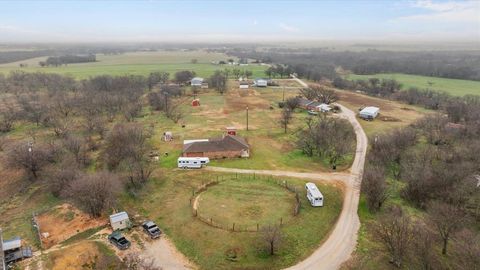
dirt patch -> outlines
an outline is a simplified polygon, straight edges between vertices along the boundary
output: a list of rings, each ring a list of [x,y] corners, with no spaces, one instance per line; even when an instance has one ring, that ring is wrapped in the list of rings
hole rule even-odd
[[[386,122],[401,122],[401,120],[397,118],[389,116],[383,115],[381,115],[377,118],[380,120]]]
[[[99,227],[107,224],[107,218],[99,218],[95,219],[90,217],[89,216],[73,206],[69,204],[62,204],[38,216],[37,220],[40,226],[42,237],[42,241],[45,248],[51,247],[77,234],[85,231],[89,229]]]
[[[367,106],[372,106],[379,107],[381,111],[381,112],[392,111],[396,108],[388,101],[360,94],[344,91],[337,91],[338,94],[340,99],[340,102],[346,102],[359,108],[361,108]]]
[[[224,109],[225,114],[226,113],[230,113],[245,110],[247,106],[251,109],[269,109],[270,105],[269,101],[266,100],[257,96],[247,95],[249,96],[240,97],[236,95],[230,95],[226,97],[226,105]]]

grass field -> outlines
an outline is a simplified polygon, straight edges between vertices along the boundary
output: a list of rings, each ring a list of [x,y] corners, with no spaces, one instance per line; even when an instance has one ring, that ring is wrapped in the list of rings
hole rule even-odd
[[[193,217],[189,199],[192,193],[192,189],[217,177],[235,177],[231,175],[209,173],[201,170],[157,171],[157,176],[162,174],[162,179],[157,178],[149,183],[142,193],[135,198],[125,195],[121,203],[129,213],[148,216],[158,223],[161,228],[171,237],[178,249],[203,269],[279,269],[294,264],[309,255],[323,240],[327,236],[341,211],[342,205],[342,199],[341,190],[334,186],[318,183],[319,188],[325,196],[325,206],[320,208],[310,207],[304,192],[300,193],[301,205],[300,214],[293,218],[282,227],[284,234],[281,247],[278,253],[272,257],[259,250],[262,244],[259,240],[259,235],[255,232],[231,232],[211,227]],[[264,196],[257,190],[244,189],[245,194],[253,202],[264,199],[257,196]],[[266,181],[257,175],[254,181],[250,176],[239,176],[239,181],[251,182],[244,185],[260,185],[259,181]],[[298,179],[278,178],[294,185],[303,192],[303,186],[306,181]],[[263,207],[271,212],[278,207],[278,198],[272,198],[269,204],[262,203]],[[227,260],[226,252],[236,250],[238,261]]]
[[[46,59],[46,57],[41,57],[10,63],[0,65],[0,73],[6,73],[16,70],[21,70],[27,72],[43,72],[64,74],[69,75],[75,78],[82,79],[92,76],[105,74],[116,75],[146,75],[154,71],[164,71],[169,72],[172,76],[176,71],[187,70],[195,71],[198,76],[207,77],[214,73],[215,70],[222,70],[226,68],[234,68],[228,65],[213,65],[211,61],[227,60],[232,57],[219,53],[211,53],[203,51],[156,51],[154,52],[136,52],[114,55],[97,55],[97,62],[89,63],[70,64],[66,66],[54,67],[39,67],[38,62]],[[253,73],[252,77],[265,77],[264,71],[266,66],[252,64],[247,66],[235,66],[236,68],[249,70]],[[24,68],[19,68],[20,63],[29,65]],[[198,59],[196,64],[191,63],[191,59]]]
[[[456,96],[461,96],[469,94],[480,95],[480,81],[463,80],[444,78],[433,77],[413,75],[394,73],[396,74],[385,74],[363,75],[359,75],[351,74],[346,77],[349,79],[354,79],[352,80],[360,79],[364,80],[370,78],[390,79],[394,79],[398,81],[402,84],[403,89],[407,89],[411,87],[416,87],[422,89],[432,89],[446,92]]]
[[[230,228],[234,224],[240,228],[255,228],[257,224],[267,225],[268,224],[277,224],[281,221],[287,223],[293,218],[293,210],[295,206],[295,196],[293,193],[273,182],[265,181],[257,181],[252,178],[242,177],[244,178],[227,180],[209,188],[204,192],[200,194],[198,201],[198,215],[208,218],[212,218],[216,222],[220,222],[223,227]],[[272,201],[275,201],[275,207],[272,207]]]

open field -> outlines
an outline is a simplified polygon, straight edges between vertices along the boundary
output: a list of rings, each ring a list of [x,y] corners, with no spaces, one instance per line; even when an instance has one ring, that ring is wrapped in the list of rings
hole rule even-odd
[[[155,221],[162,227],[173,241],[179,250],[190,258],[203,269],[278,269],[292,264],[309,255],[322,241],[329,232],[336,220],[342,208],[342,195],[339,187],[318,183],[319,188],[325,196],[325,206],[320,208],[311,207],[306,198],[305,193],[301,192],[301,205],[300,214],[295,217],[282,227],[284,234],[283,243],[277,255],[271,257],[258,251],[259,245],[259,235],[255,232],[231,232],[211,227],[193,217],[189,199],[192,193],[192,189],[218,177],[235,177],[232,175],[218,174],[197,170],[186,171],[180,170],[157,172],[156,177],[136,198],[126,196],[122,199],[122,203],[129,212],[151,217]],[[303,190],[303,186],[306,181],[286,178],[279,178],[295,185],[298,190]],[[256,190],[245,190],[245,194],[250,194],[250,198],[256,200],[255,196],[263,196]],[[269,204],[263,204],[270,209],[276,209],[278,199],[271,199]],[[226,253],[237,252],[237,261],[228,261]],[[252,183],[265,180],[257,175],[255,180],[251,179],[244,179]],[[248,177],[252,178],[252,176],[239,176],[239,178]],[[163,175],[162,180],[157,177]]]
[[[446,92],[456,96],[461,96],[469,94],[480,95],[480,81],[463,80],[455,79],[433,77],[413,75],[403,74],[393,73],[395,74],[385,74],[363,75],[350,74],[346,77],[353,80],[360,79],[364,80],[370,78],[390,79],[394,79],[398,81],[403,85],[403,89],[407,89],[411,87],[416,87],[420,89],[432,89]]]
[[[380,114],[374,121],[367,121],[360,119],[358,119],[368,137],[370,136],[408,125],[414,122],[429,113],[429,111],[420,107],[408,105],[393,101],[387,100],[347,91],[340,90],[338,91],[340,99],[339,103],[344,105],[353,111],[357,111],[361,108],[367,106],[375,106],[380,108]]]
[[[202,216],[211,218],[216,221],[221,221],[227,228],[234,224],[240,228],[244,227],[249,228],[255,228],[256,224],[278,224],[282,218],[283,223],[289,222],[293,217],[293,210],[295,206],[295,195],[291,192],[275,183],[266,181],[254,181],[256,180],[243,177],[238,179],[227,180],[211,187],[199,194],[197,213]],[[275,201],[275,207],[272,207],[272,201]]]
[[[82,79],[92,76],[105,74],[114,75],[147,75],[151,72],[158,71],[164,71],[169,72],[172,76],[176,71],[187,70],[195,71],[198,76],[207,77],[214,73],[215,70],[222,70],[226,68],[238,68],[242,70],[249,70],[253,73],[252,77],[261,77],[265,76],[264,71],[267,67],[253,64],[246,66],[213,65],[211,61],[227,60],[235,57],[230,57],[224,54],[216,53],[210,53],[203,51],[156,51],[154,52],[135,52],[113,55],[97,55],[97,62],[89,63],[70,64],[66,66],[52,67],[39,67],[38,62],[46,59],[46,57],[41,57],[10,63],[0,65],[0,73],[6,73],[16,70],[21,70],[27,72],[42,72],[55,73],[69,75],[75,78]],[[18,67],[21,63],[29,65],[23,68]],[[191,63],[191,59],[198,59],[196,64]]]

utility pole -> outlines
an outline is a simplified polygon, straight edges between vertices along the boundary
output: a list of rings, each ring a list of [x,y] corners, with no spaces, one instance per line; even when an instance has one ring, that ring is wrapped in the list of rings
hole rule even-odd
[[[285,99],[285,85],[283,88],[283,96],[282,100],[284,103]]]
[[[0,227],[0,270],[6,270],[5,260],[4,256],[3,247],[3,243],[2,230]]]
[[[246,129],[248,132],[249,128],[249,122],[248,115],[249,109],[247,105],[246,110]]]

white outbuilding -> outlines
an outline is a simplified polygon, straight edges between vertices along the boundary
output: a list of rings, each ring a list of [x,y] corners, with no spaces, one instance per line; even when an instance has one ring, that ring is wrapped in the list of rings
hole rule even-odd
[[[378,116],[380,108],[372,106],[369,106],[362,109],[359,114],[360,118],[362,118],[368,120],[372,120]]]
[[[125,212],[121,212],[114,214],[110,215],[110,223],[113,230],[120,230],[128,228],[131,226],[131,222],[130,221],[127,213]]]
[[[191,86],[203,87],[202,86],[203,81],[204,83],[204,79],[199,77],[196,77],[192,79],[191,82]]]
[[[327,112],[331,111],[332,108],[327,104],[323,103],[321,104],[317,106],[316,105],[316,110],[320,112]]]

